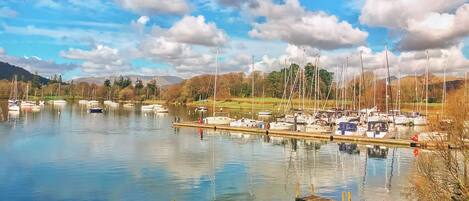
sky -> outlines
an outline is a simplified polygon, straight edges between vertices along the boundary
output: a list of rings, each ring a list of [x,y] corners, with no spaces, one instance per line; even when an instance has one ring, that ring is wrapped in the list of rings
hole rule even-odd
[[[185,78],[201,74],[214,73],[217,64],[221,72],[250,72],[254,62],[254,69],[268,72],[280,69],[291,63],[313,63],[332,72],[339,72],[343,67],[350,77],[361,70],[360,56],[362,57],[365,70],[374,70],[379,74],[385,76],[386,53],[392,75],[421,74],[428,68],[431,73],[444,73],[462,77],[469,69],[469,0],[250,0],[34,0],[1,0],[0,5],[0,60],[23,67],[46,77],[60,73],[66,80],[80,77],[134,74],[141,75],[173,75]]]

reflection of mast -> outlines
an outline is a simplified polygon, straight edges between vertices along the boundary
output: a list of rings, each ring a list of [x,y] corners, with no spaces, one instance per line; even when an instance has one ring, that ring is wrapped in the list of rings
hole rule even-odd
[[[366,180],[368,160],[368,153],[365,153],[365,161],[364,170],[362,182],[361,189],[361,197],[363,197],[363,195],[365,188]]]
[[[215,168],[215,145],[214,141],[215,139],[213,136],[211,141],[212,143],[212,175],[210,178],[212,185],[212,200],[216,200],[216,181],[215,183],[216,178],[215,173],[216,173]]]
[[[392,182],[393,172],[394,165],[395,155],[396,148],[393,148],[393,151],[391,163],[391,167],[389,181],[387,187],[388,190],[390,190]]]

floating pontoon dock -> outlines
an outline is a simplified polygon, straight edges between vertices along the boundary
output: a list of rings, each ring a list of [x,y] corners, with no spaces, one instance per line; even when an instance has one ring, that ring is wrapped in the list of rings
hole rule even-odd
[[[285,137],[303,139],[312,139],[342,142],[362,144],[383,145],[397,146],[404,147],[415,147],[428,148],[435,147],[436,144],[428,142],[416,142],[411,140],[399,139],[377,138],[371,138],[363,136],[352,136],[334,135],[329,132],[325,133],[314,133],[300,132],[290,131],[270,130],[258,128],[230,127],[232,126],[218,125],[202,124],[195,122],[179,122],[177,123],[173,123],[173,127],[187,127],[218,130],[244,132],[257,134],[262,135]]]

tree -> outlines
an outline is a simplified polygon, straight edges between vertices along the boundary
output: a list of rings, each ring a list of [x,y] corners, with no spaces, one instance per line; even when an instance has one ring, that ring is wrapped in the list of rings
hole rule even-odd
[[[144,87],[142,80],[138,79],[137,78],[135,85],[136,91],[137,93],[135,94],[139,95],[140,94],[140,90]]]
[[[111,81],[108,79],[107,78],[104,82],[104,86],[108,88],[112,87],[111,86]]]

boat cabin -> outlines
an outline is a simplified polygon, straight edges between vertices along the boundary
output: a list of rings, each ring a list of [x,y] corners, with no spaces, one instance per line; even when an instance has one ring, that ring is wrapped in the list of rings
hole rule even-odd
[[[370,121],[372,122],[368,122],[368,127],[367,131],[374,131],[383,132],[387,132],[389,128],[388,123],[385,121]]]

